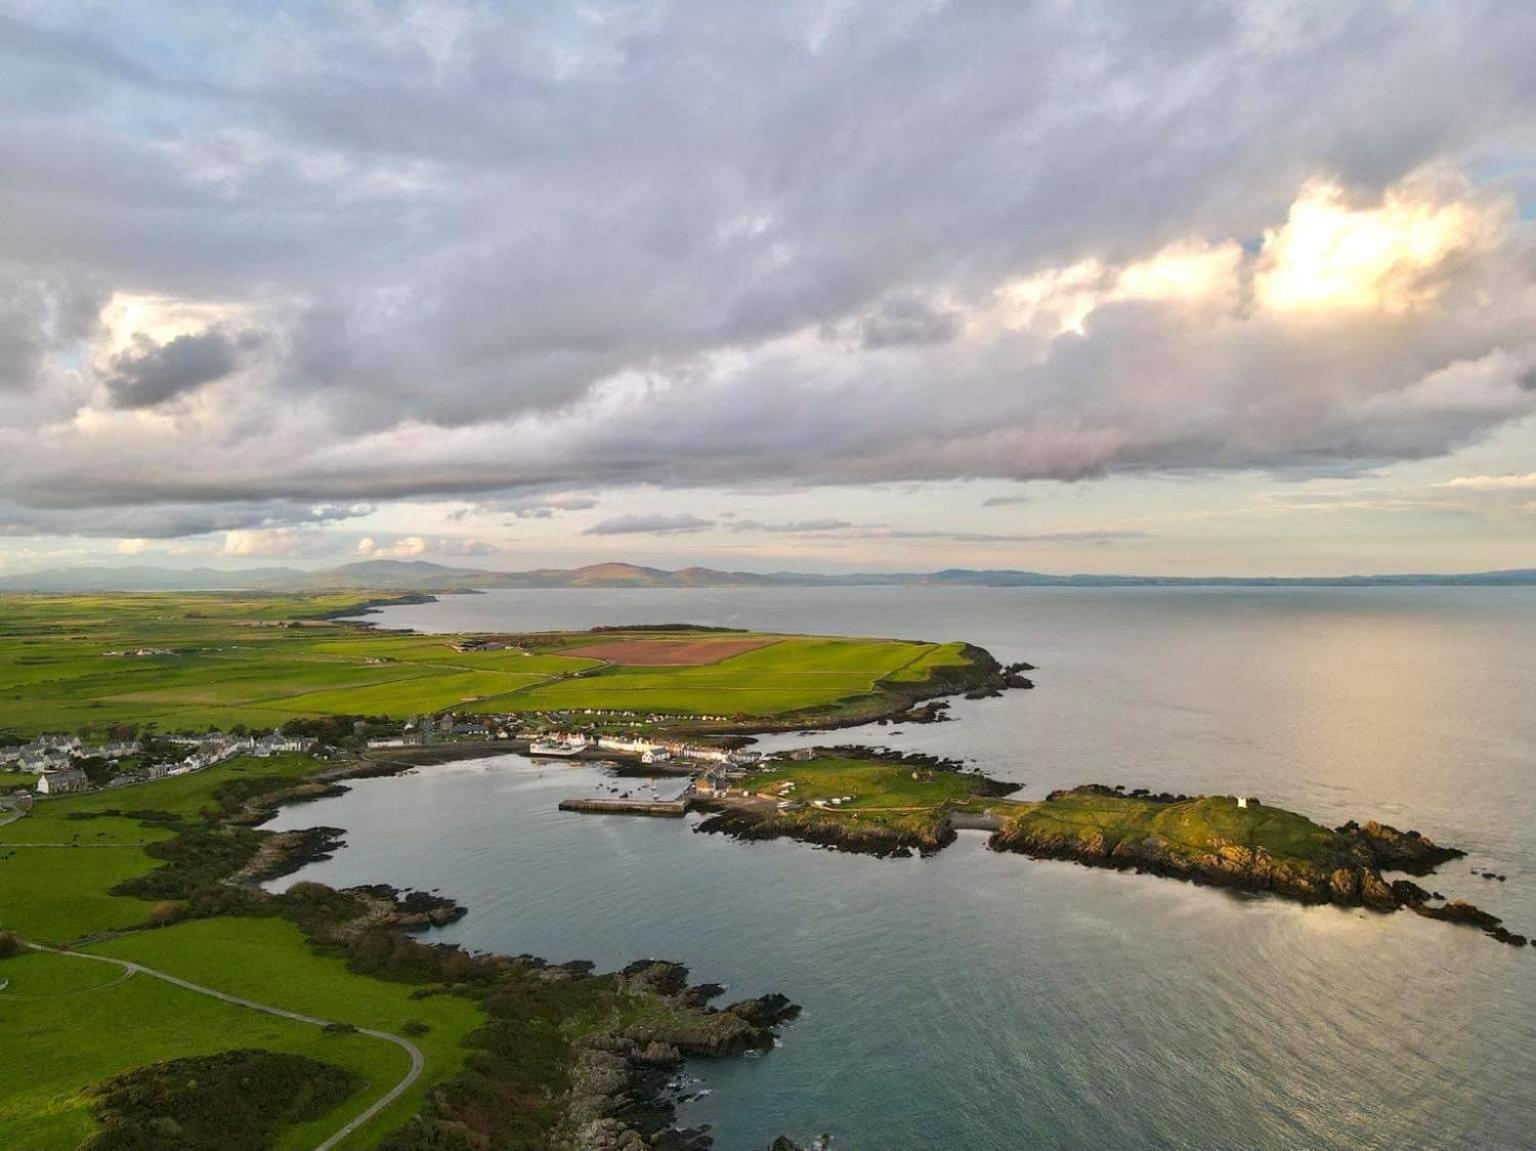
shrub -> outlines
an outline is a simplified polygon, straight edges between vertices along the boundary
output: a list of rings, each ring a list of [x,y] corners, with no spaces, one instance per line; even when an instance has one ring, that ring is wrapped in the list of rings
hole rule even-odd
[[[283,1126],[320,1118],[357,1090],[362,1081],[353,1073],[324,1062],[293,1055],[248,1049],[158,1063],[126,1073],[93,1089],[101,1099],[95,1114],[106,1128],[83,1146],[90,1151],[189,1151],[194,1148],[217,1148],[221,1151],[260,1151],[273,1145],[273,1135]]]
[[[20,954],[26,947],[21,937],[14,932],[0,932],[0,958],[7,958]]]
[[[181,905],[173,901],[163,901],[156,904],[149,913],[148,920],[151,926],[158,927],[168,926],[183,918],[183,909]]]

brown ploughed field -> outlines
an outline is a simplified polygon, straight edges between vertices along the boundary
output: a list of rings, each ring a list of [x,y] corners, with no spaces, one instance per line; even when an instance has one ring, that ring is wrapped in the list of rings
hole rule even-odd
[[[712,664],[775,642],[773,638],[756,637],[748,638],[649,639],[645,638],[616,640],[567,649],[560,653],[565,656],[598,659],[617,664],[632,666],[692,666]]]

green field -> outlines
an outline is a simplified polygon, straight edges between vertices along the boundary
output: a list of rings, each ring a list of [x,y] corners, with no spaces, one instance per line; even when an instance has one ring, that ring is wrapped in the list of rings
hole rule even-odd
[[[416,1111],[427,1094],[458,1071],[466,1056],[465,1037],[485,1020],[473,1001],[451,995],[412,1000],[413,985],[350,973],[341,958],[316,953],[293,923],[280,918],[212,918],[141,931],[152,903],[109,893],[116,884],[160,866],[142,848],[174,834],[174,829],[105,811],[162,811],[193,822],[218,809],[215,789],[238,779],[300,780],[325,765],[293,754],[267,759],[242,758],[199,773],[102,792],[37,801],[30,815],[0,829],[0,926],[42,943],[62,944],[105,932],[129,931],[90,946],[92,950],[134,960],[216,989],[291,1010],[397,1034],[409,1022],[430,1028],[413,1040],[426,1056],[426,1069],[414,1088],[346,1144],[351,1148],[369,1147]],[[119,981],[121,971],[105,963],[64,956],[31,954],[0,961],[0,1038],[6,1068],[0,1076],[0,1147],[72,1150],[96,1129],[84,1088],[130,1068],[171,1058],[248,1047],[309,1055],[356,1071],[368,1087],[323,1118],[286,1131],[281,1147],[310,1147],[398,1081],[409,1064],[405,1053],[390,1043],[357,1035],[326,1035],[321,1029],[227,1004],[141,975]]]
[[[697,666],[619,666],[561,652],[593,642],[591,633],[523,637],[523,644],[495,650],[458,652],[452,639],[383,633],[314,618],[367,602],[365,595],[301,596],[208,593],[99,596],[0,596],[0,730],[23,738],[42,732],[101,730],[112,723],[155,724],[162,730],[279,726],[290,719],[363,714],[396,718],[449,709],[490,712],[615,708],[686,715],[772,717],[821,709],[832,713],[880,698],[881,685],[919,685],[933,672],[965,666],[962,645],[859,639],[786,636],[721,662]],[[666,637],[648,631],[630,637],[643,642]],[[141,649],[165,650],[171,654],[113,654]],[[627,637],[605,632],[604,642]]]
[[[362,1036],[326,1034],[319,1028],[226,1004],[146,976],[127,976],[115,966],[69,956],[34,953],[0,961],[0,979],[10,983],[0,994],[0,1039],[5,1055],[0,1084],[0,1146],[31,1151],[74,1148],[97,1130],[86,1088],[120,1072],[162,1060],[243,1047],[306,1055],[356,1071],[369,1085],[321,1120],[287,1130],[279,1145],[287,1150],[311,1147],[399,1080],[409,1065],[406,1053],[393,1045]]]
[[[467,1053],[462,1040],[484,1020],[474,1002],[451,995],[412,1000],[413,985],[349,973],[343,959],[316,954],[293,923],[279,919],[216,919],[184,922],[168,928],[129,935],[92,946],[89,950],[126,959],[260,1003],[396,1034],[410,1021],[426,1023],[432,1030],[413,1039],[427,1059],[427,1070],[417,1084],[370,1125],[379,1133],[398,1126],[415,1113],[430,1090],[460,1069]],[[375,1045],[393,1052],[403,1065],[405,1056],[392,1046],[373,1040]],[[389,1083],[403,1075],[403,1066]],[[340,1125],[333,1115],[331,1127]]]
[[[1080,788],[1042,801],[1012,805],[1005,809],[1015,827],[1033,833],[1081,840],[1096,836],[1111,848],[1118,842],[1156,837],[1168,850],[1188,855],[1206,854],[1226,845],[1265,850],[1277,860],[1327,867],[1335,866],[1341,851],[1339,835],[1301,815],[1278,808],[1256,805],[1240,809],[1233,797],[1202,796],[1171,803],[1126,795],[1096,793]]]
[[[852,796],[852,802],[839,805],[839,812],[924,811],[969,800],[978,793],[978,777],[953,771],[918,771],[909,765],[826,756],[801,762],[784,762],[754,773],[741,782],[742,789],[750,791],[773,791],[787,781],[796,785],[787,797],[803,803]]]
[[[264,759],[240,758],[198,773],[94,793],[38,800],[27,817],[0,828],[0,930],[17,930],[40,943],[63,944],[95,932],[133,927],[144,923],[149,905],[139,899],[108,894],[118,883],[146,873],[159,865],[142,851],[143,846],[174,835],[171,829],[120,816],[101,816],[102,811],[151,809],[190,818],[215,809],[213,790],[229,780],[255,776],[299,778],[317,768],[314,759],[291,754]]]

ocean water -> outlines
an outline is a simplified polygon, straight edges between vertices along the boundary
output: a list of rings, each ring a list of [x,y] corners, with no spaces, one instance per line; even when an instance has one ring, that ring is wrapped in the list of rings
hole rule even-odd
[[[974,832],[932,860],[873,860],[782,842],[749,845],[692,832],[694,822],[559,814],[560,797],[598,793],[596,769],[505,756],[355,783],[348,795],[284,811],[274,826],[346,826],[349,847],[293,878],[437,888],[469,905],[471,914],[436,937],[476,948],[621,964],[639,956],[674,957],[737,997],[781,989],[806,1008],[766,1056],[691,1065],[707,1094],[684,1109],[685,1122],[713,1124],[721,1151],[763,1148],[776,1135],[832,1134],[839,1149],[1187,1148],[1191,1149],[1536,1148],[1536,949],[1505,948],[1473,932],[1412,917],[1296,905],[990,852]],[[953,705],[956,722],[922,727],[853,729],[831,737],[964,757],[1036,797],[1053,787],[1091,781],[1255,795],[1330,822],[1375,816],[1469,850],[1430,884],[1501,914],[1515,931],[1536,932],[1536,591],[1525,589],[889,589],[502,591],[383,611],[374,622],[435,632],[673,621],[799,631],[968,640],[1037,665],[1037,690]],[[790,734],[764,744],[812,742]]]

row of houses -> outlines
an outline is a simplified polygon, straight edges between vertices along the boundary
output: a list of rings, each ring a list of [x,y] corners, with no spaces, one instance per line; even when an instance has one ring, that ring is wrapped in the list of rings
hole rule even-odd
[[[0,749],[0,764],[36,774],[69,768],[75,760],[96,757],[114,760],[137,754],[141,749],[139,741],[116,741],[98,745],[86,744],[77,737],[61,735],[43,735],[20,747]]]
[[[121,786],[130,783],[186,774],[207,768],[244,754],[265,758],[275,754],[311,751],[317,744],[315,739],[275,732],[259,739],[252,737],[229,737],[216,733],[193,737],[174,737],[169,741],[194,750],[181,761],[152,763],[131,774],[114,777],[107,786]],[[88,790],[91,782],[84,769],[75,765],[75,760],[100,757],[116,760],[141,751],[137,741],[96,746],[84,744],[73,737],[39,737],[15,762],[30,763],[34,754],[44,756],[36,788],[39,794],[55,795]]]
[[[682,759],[704,763],[727,764],[735,766],[749,766],[762,758],[759,752],[726,749],[708,745],[692,744],[677,740],[661,741],[640,737],[600,735],[595,742],[598,749],[639,755],[645,763],[662,762],[671,759]]]

